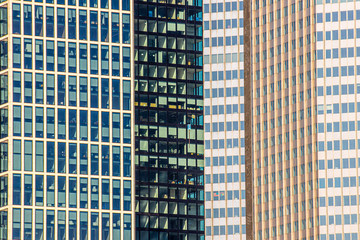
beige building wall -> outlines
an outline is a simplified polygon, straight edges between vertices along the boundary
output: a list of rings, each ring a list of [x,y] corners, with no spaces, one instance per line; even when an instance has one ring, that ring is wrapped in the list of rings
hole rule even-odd
[[[251,63],[252,73],[251,78],[252,88],[251,93],[253,116],[252,120],[253,166],[253,207],[252,216],[248,211],[248,217],[253,217],[253,232],[246,232],[250,239],[316,239],[318,233],[317,210],[317,199],[316,128],[315,67],[315,42],[314,7],[312,1],[289,1],[271,0],[269,1],[253,1],[251,5]]]

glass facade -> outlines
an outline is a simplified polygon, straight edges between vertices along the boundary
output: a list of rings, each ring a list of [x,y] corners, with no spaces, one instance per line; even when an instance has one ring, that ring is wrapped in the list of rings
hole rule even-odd
[[[189,0],[151,0],[145,1],[135,0],[135,98],[136,124],[135,128],[136,174],[136,231],[137,239],[178,239],[185,240],[204,239],[204,184],[203,171],[204,167],[203,110],[203,63],[202,50],[203,46],[202,35],[202,2]]]
[[[97,0],[55,0],[14,1],[8,0],[0,3],[0,137],[0,239],[131,239],[135,237],[133,220],[134,216],[134,141],[133,130],[134,108],[131,103],[133,98],[133,65],[131,60],[133,51],[132,30],[132,2],[128,0],[119,1]]]

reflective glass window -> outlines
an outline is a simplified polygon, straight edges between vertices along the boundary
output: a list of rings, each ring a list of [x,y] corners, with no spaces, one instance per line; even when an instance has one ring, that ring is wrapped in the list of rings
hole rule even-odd
[[[87,107],[88,98],[87,89],[88,84],[87,83],[87,78],[85,77],[80,77],[80,106],[83,107]]]
[[[77,206],[77,178],[73,177],[70,177],[69,180],[69,207],[74,208],[78,207]]]
[[[66,207],[66,177],[59,176],[57,185],[58,184],[57,188],[58,194],[58,207]]]
[[[14,127],[13,131],[13,135],[16,136],[21,136],[21,106],[14,106],[13,109],[13,127]]]
[[[13,38],[13,67],[16,68],[21,68],[21,51],[22,53],[21,44],[21,39],[19,38]]]
[[[80,239],[88,239],[88,213],[86,212],[80,212]]]
[[[35,40],[35,69],[38,70],[43,70],[43,58],[44,60],[43,53],[44,53],[43,48],[43,40]]]
[[[96,145],[91,145],[91,174],[94,175],[98,175],[99,173],[99,147]]]
[[[88,208],[88,179],[86,178],[80,178],[80,208]]]
[[[53,108],[47,108],[47,138],[54,138],[55,136],[55,112]]]
[[[47,104],[54,104],[55,96],[55,82],[54,75],[48,74],[46,77],[46,85],[47,89],[46,90],[47,100]]]
[[[41,141],[36,141],[35,146],[35,171],[39,172],[43,172],[44,170],[44,143]]]
[[[82,140],[86,141],[88,138],[88,118],[87,113],[89,113],[85,110],[80,110],[80,140]]]
[[[77,170],[77,144],[75,143],[69,143],[69,173],[74,174],[76,174]]]
[[[37,210],[39,209],[35,210],[35,239],[42,240],[44,239],[44,230],[43,223],[44,225],[43,214],[43,210]]]
[[[128,14],[123,14],[123,18],[122,33],[123,43],[128,44],[130,44],[131,37],[130,36],[130,15]]]
[[[76,49],[76,44],[74,43],[69,43],[68,46],[68,71],[74,73],[76,73],[77,69],[77,65],[76,58],[77,54]]]
[[[123,109],[126,110],[130,110],[131,108],[131,82],[126,80],[123,80]]]
[[[109,146],[107,145],[102,145],[102,175],[107,176],[109,176],[110,168],[109,164],[110,158]]]
[[[99,207],[99,179],[91,179],[91,196],[90,194],[91,200],[91,209],[98,209]]]
[[[43,102],[44,92],[44,87],[43,74],[37,74],[39,73],[35,74],[35,88],[36,86],[35,93],[35,103],[40,104],[44,103]]]
[[[32,190],[33,189],[32,182],[32,175],[24,175],[24,205],[32,206]]]
[[[77,138],[77,110],[69,109],[69,139],[72,140],[76,140]]]
[[[119,14],[117,13],[112,13],[112,25],[111,23],[112,29],[112,42],[115,43],[119,43],[120,39],[120,35],[119,30],[120,32]],[[117,1],[112,1],[113,5],[119,2]]]
[[[87,25],[88,21],[87,20],[87,11],[85,10],[79,10],[79,39],[82,40],[87,40]],[[86,0],[81,0],[79,1],[84,1],[86,6]]]
[[[58,142],[58,153],[57,157],[58,169],[58,173],[65,173],[66,171],[66,146],[65,142]]]
[[[113,176],[120,176],[121,163],[120,162],[120,147],[118,146],[113,146],[112,149],[112,172]]]
[[[107,179],[102,179],[102,209],[110,209],[110,195],[109,197],[110,191],[110,181]]]
[[[68,93],[69,97],[68,102],[69,100],[69,106],[76,106],[77,104],[77,78],[74,76],[69,76],[68,79]]]
[[[13,26],[13,34],[20,34],[21,32],[21,17],[20,4],[13,4],[12,8],[13,10],[13,14],[12,12],[13,18],[12,16]]]
[[[131,143],[131,115],[129,114],[124,114],[123,117],[123,143]]]
[[[49,37],[54,37],[54,8],[52,7],[46,7],[46,36]]]
[[[112,191],[113,203],[113,210],[120,210],[120,205],[121,197],[120,199],[121,193],[121,189],[120,180],[113,180],[113,187]]]
[[[93,41],[98,41],[98,13],[94,11],[90,11],[90,40]],[[92,1],[97,1],[95,0],[89,0]]]
[[[74,9],[69,9],[68,12],[68,38],[71,39],[76,39],[76,10]]]
[[[109,75],[109,46],[101,46],[101,74],[104,75]]]
[[[65,211],[58,211],[57,213],[58,217],[57,221],[58,227],[57,225],[58,239],[66,239],[66,215]]]
[[[54,227],[55,221],[55,212],[52,210],[47,210],[46,213],[46,239],[49,240],[54,240],[55,238],[55,231]]]
[[[113,46],[112,49],[112,75],[115,76],[120,76],[120,48],[115,46]]]
[[[101,12],[101,41],[104,42],[109,42],[109,13],[105,12]],[[101,0],[102,2],[106,2],[107,4],[107,0]]]
[[[32,171],[33,157],[33,146],[32,141],[26,140],[24,142],[24,170],[27,171]]]
[[[120,218],[120,214],[116,213],[113,213],[113,225],[112,223],[113,229],[113,239],[120,239],[121,237],[121,231]]]
[[[60,38],[65,38],[65,9],[63,8],[57,8],[57,37]],[[64,0],[60,0],[62,1]]]
[[[103,142],[109,142],[109,112],[102,112],[101,114],[102,120],[101,118],[102,123],[101,136],[102,134],[101,138]]]
[[[105,240],[110,240],[110,214],[108,213],[102,213],[102,232],[101,230],[102,238],[100,239]]]
[[[90,73],[93,74],[98,74],[98,46],[96,45],[91,44],[90,47]]]
[[[35,8],[35,36],[43,36],[43,7],[41,6],[36,5]]]
[[[128,211],[132,210],[131,209],[131,181],[125,180],[124,179],[123,186],[123,210]]]
[[[46,54],[47,54],[46,58],[46,62],[47,70],[50,71],[54,71],[54,51],[55,47],[54,45],[54,41],[46,41]]]
[[[69,240],[76,240],[77,238],[77,212],[73,211],[70,211],[69,214]]]
[[[79,69],[80,73],[85,73],[86,75],[87,71],[87,54],[88,56],[87,49],[87,44],[84,44],[80,43],[79,46],[80,52],[79,50],[80,56]]]
[[[14,174],[13,177],[13,204],[16,205],[21,205],[21,198],[22,200],[21,191],[21,175],[19,174]]]
[[[21,102],[21,92],[22,94],[21,85],[21,73],[19,72],[13,72],[13,101],[16,102]]]
[[[87,174],[88,172],[88,145],[86,144],[80,144],[80,174]]]
[[[112,132],[113,137],[112,141],[115,143],[120,143],[120,113],[112,113]]]
[[[44,202],[44,179],[43,175],[36,175],[35,178],[35,205],[38,206],[43,206]]]
[[[24,136],[27,137],[31,137],[32,135],[32,118],[33,120],[32,113],[32,107],[25,106],[24,109]]]
[[[47,196],[47,206],[50,207],[54,207],[55,205],[55,177],[53,176],[47,176]]]
[[[128,47],[123,47],[123,77],[130,77],[130,48]]]
[[[66,139],[66,110],[64,109],[58,109],[58,138],[61,139]]]
[[[27,69],[32,69],[32,40],[30,39],[24,39],[24,68]]]
[[[46,163],[47,167],[47,172],[54,172],[55,168],[54,164],[55,152],[55,146],[54,142],[47,142],[47,159]]]
[[[27,103],[32,103],[32,73],[24,73],[24,102]]]
[[[65,72],[66,69],[65,64],[65,59],[66,55],[65,42],[58,42],[57,53],[57,63],[58,71],[61,72]]]
[[[30,5],[23,5],[23,9],[24,13],[23,17],[24,29],[24,35],[32,35],[32,6]]]
[[[98,141],[99,124],[99,112],[95,111],[91,111],[91,141]]]
[[[98,240],[99,238],[99,213],[92,212],[91,215],[91,240]]]
[[[13,210],[13,224],[12,228],[13,235],[13,239],[21,239],[21,209],[15,208]]]

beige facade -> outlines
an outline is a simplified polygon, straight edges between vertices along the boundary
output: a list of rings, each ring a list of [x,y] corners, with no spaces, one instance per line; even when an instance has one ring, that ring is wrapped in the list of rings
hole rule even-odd
[[[250,239],[315,239],[318,233],[317,186],[316,124],[315,59],[315,42],[314,7],[312,1],[281,1],[277,0],[263,1],[252,1],[251,8],[251,42],[247,45],[251,52],[251,59],[245,57],[246,61],[251,61],[251,77],[245,73],[251,83],[251,96],[245,97],[245,102],[250,100],[252,105],[248,102],[246,109],[252,108],[252,130],[247,135],[247,144],[253,143],[252,156],[247,156],[247,169],[250,170],[248,160],[252,160],[252,176],[248,173],[247,178],[253,181],[252,194],[247,183],[247,201],[252,195],[253,209],[247,212],[248,219],[252,219],[252,228],[248,223],[247,234]],[[246,13],[246,6],[250,7],[250,3],[244,4]]]

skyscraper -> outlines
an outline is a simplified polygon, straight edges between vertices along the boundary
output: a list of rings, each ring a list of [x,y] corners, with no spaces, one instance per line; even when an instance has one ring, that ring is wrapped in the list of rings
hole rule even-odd
[[[57,0],[15,1],[9,0],[0,2],[1,88],[0,102],[1,128],[0,138],[1,154],[1,181],[0,239],[130,239],[135,236],[134,227],[134,189],[133,146],[134,138],[132,133],[134,112],[132,88],[133,80],[132,3],[127,0],[120,1],[96,0]]]
[[[244,60],[243,1],[220,1],[206,0],[204,4],[204,60],[205,120],[205,213],[206,239],[245,239],[246,228],[245,213],[245,169],[244,106]]]
[[[135,7],[135,100],[136,122],[135,136],[136,160],[136,229],[138,239],[169,239],[192,240],[204,238],[204,189],[203,170],[204,166],[203,121],[203,116],[202,17],[202,2],[198,0],[158,0],[141,1],[135,0]]]
[[[357,26],[360,15],[360,4],[356,1],[321,0],[313,1],[298,1],[258,0],[246,5],[247,18],[245,28],[251,29],[251,41],[247,42],[249,57],[245,57],[245,65],[249,66],[249,91],[245,103],[245,109],[253,109],[253,114],[244,120],[252,123],[246,134],[246,144],[252,150],[246,161],[248,172],[246,180],[254,186],[248,188],[247,201],[254,209],[247,211],[249,239],[358,239],[359,227],[358,222],[359,184],[357,151],[359,144],[357,133],[360,125],[357,120],[360,109],[357,96],[359,92],[357,79],[360,74],[360,68],[356,62],[360,52],[357,46],[360,30]]]

